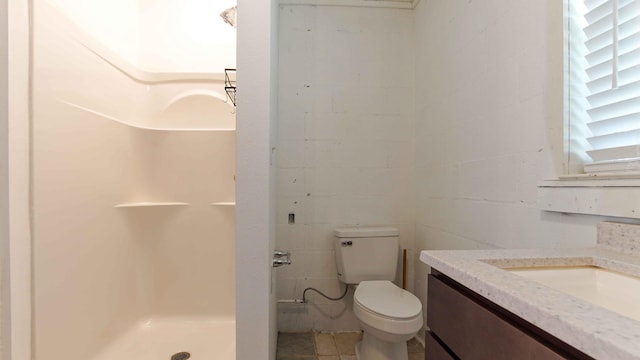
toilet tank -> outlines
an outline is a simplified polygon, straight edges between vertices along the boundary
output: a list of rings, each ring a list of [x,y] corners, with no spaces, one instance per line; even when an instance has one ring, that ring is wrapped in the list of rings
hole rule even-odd
[[[362,281],[373,280],[386,280],[393,281],[396,275],[399,247],[399,230],[392,227],[360,227],[358,228],[337,228],[334,232],[335,236],[334,245],[338,275],[339,279],[346,284],[357,284]]]

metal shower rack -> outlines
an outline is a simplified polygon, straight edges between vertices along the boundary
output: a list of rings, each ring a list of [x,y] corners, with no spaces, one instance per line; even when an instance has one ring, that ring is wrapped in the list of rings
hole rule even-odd
[[[235,77],[236,73],[236,69],[235,69],[227,68],[229,69],[224,69],[225,75],[225,90],[227,95],[235,107],[236,105],[236,82]],[[233,75],[233,80],[232,80],[230,75]]]

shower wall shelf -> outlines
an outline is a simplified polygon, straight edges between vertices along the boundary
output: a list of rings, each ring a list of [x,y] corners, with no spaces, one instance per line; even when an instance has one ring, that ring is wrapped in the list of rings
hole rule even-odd
[[[234,202],[214,202],[216,203],[211,203],[212,206],[234,206],[237,204]]]
[[[225,76],[225,90],[231,102],[236,106],[236,69],[229,68],[224,70]]]
[[[130,208],[151,207],[184,206],[190,205],[188,203],[180,202],[132,202],[130,203],[124,203],[118,204],[113,207],[118,208]]]

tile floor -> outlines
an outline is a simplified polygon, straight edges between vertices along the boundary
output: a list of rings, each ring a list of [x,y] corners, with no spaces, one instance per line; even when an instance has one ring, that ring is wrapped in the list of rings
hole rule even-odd
[[[355,353],[355,344],[361,340],[362,332],[342,332],[334,333],[312,332],[307,332],[303,333],[278,333],[277,351],[276,360],[356,360]],[[413,338],[408,343],[409,360],[424,360],[424,349],[422,345]]]

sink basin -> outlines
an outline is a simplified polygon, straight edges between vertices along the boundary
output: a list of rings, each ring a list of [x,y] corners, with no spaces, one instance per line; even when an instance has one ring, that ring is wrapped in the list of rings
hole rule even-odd
[[[570,267],[544,267],[514,268],[502,269],[517,275],[537,282],[620,314],[636,320],[640,321],[640,278],[593,266],[572,266]]]

